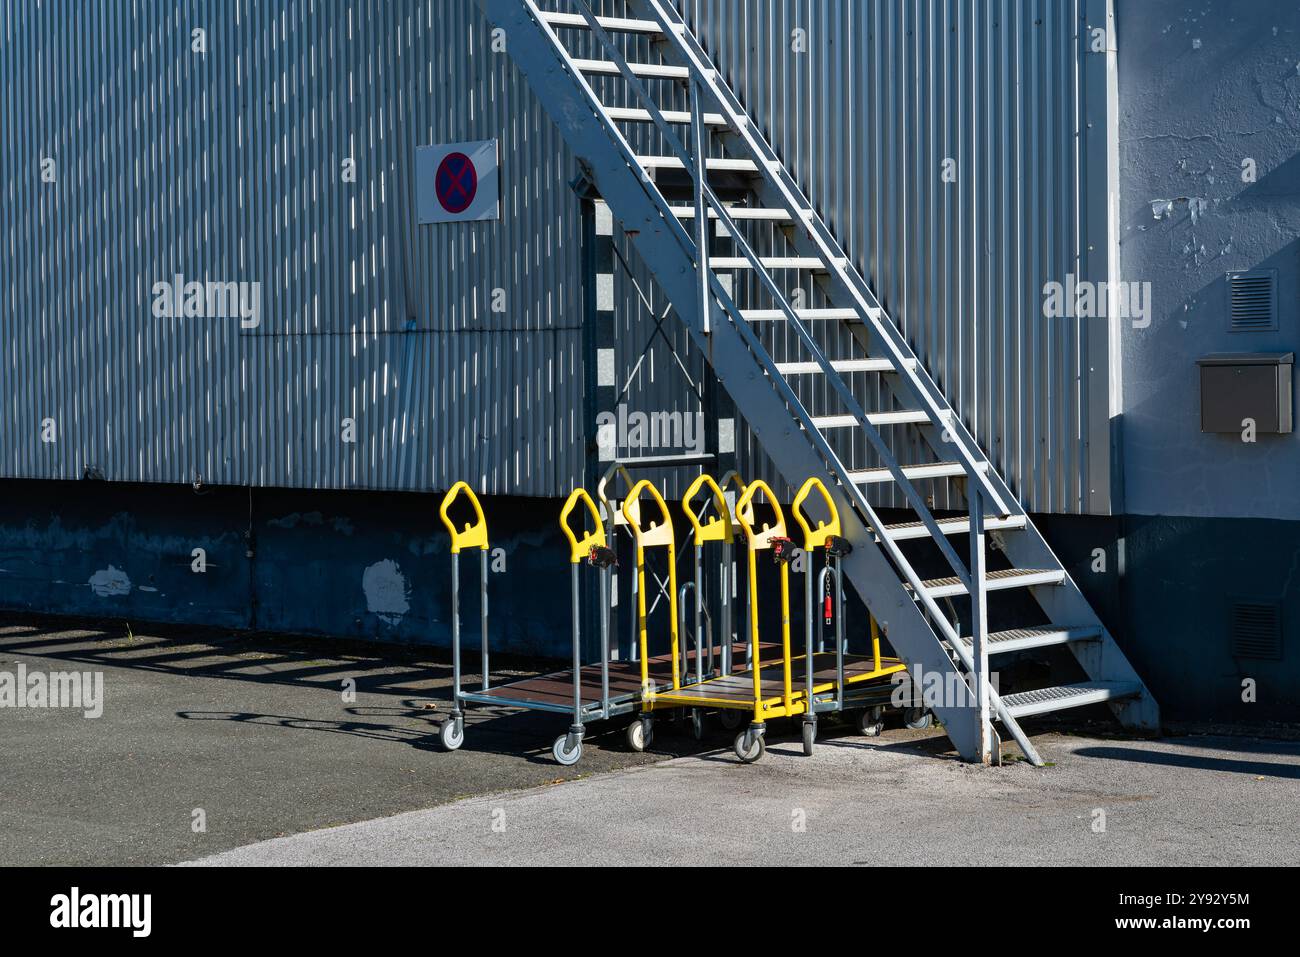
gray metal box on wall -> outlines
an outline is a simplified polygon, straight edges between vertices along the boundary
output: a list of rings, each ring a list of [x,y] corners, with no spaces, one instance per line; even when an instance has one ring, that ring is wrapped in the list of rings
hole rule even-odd
[[[1214,354],[1198,360],[1201,383],[1201,431],[1207,433],[1240,433],[1248,420],[1253,421],[1256,433],[1283,434],[1293,432],[1293,353]]]

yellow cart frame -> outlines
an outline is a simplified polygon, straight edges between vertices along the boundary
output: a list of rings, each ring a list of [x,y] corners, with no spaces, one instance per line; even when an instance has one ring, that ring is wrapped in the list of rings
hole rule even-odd
[[[635,751],[643,751],[650,745],[653,735],[652,711],[657,689],[649,677],[648,616],[647,607],[646,550],[653,548],[666,548],[669,579],[669,605],[672,690],[681,688],[681,680],[676,563],[676,545],[671,513],[664,499],[652,482],[643,479],[633,487],[623,502],[622,513],[633,534],[635,542],[637,586],[637,641],[641,670],[643,711],[640,719],[628,727],[628,743]],[[648,493],[658,511],[658,520],[646,519],[643,514],[642,496]]]
[[[873,655],[853,663],[853,673],[847,673],[842,634],[837,636],[834,674],[819,674],[813,622],[817,610],[811,599],[815,571],[812,556],[819,550],[828,550],[827,562],[835,562],[836,621],[842,621],[842,584],[836,555],[827,546],[846,547],[839,535],[840,525],[834,502],[822,483],[814,479],[804,484],[795,500],[794,515],[802,531],[806,560],[807,629],[805,654],[794,658],[791,647],[789,569],[791,551],[785,514],[771,488],[759,480],[746,486],[734,511],[747,543],[749,656],[753,665],[748,673],[723,676],[647,696],[642,704],[647,714],[662,708],[705,707],[728,711],[750,711],[752,722],[736,736],[734,747],[738,757],[747,764],[759,760],[766,751],[765,734],[768,720],[807,715],[804,734],[807,753],[815,736],[815,714],[845,709],[845,691],[849,686],[869,684],[906,669],[900,660],[880,657],[879,634],[872,619]],[[758,571],[758,556],[778,549],[781,611],[780,658],[767,664],[770,673],[764,674],[760,629]],[[831,519],[812,525],[803,507],[814,491],[819,493]],[[775,521],[756,525],[754,503],[761,493],[775,513]],[[794,686],[795,666],[802,665],[806,676],[803,687]],[[742,684],[751,687],[748,696],[742,693]],[[771,693],[772,683],[777,683],[778,693]],[[779,668],[779,682],[771,673]]]
[[[448,492],[441,503],[439,514],[451,537],[453,700],[451,715],[439,728],[440,743],[449,751],[459,750],[464,740],[464,696],[461,686],[461,662],[459,565],[461,551],[476,549],[481,551],[480,608],[481,631],[482,689],[486,694],[490,689],[489,651],[488,560],[489,544],[487,523],[479,498],[466,482],[458,482]],[[453,505],[463,495],[474,512],[474,521],[466,523],[459,529],[450,514]]]
[[[715,672],[713,635],[708,636],[706,653],[705,618],[709,616],[705,605],[704,562],[706,547],[713,542],[721,546],[722,559],[719,571],[719,591],[722,627],[719,637],[721,641],[718,668],[723,675],[731,673],[730,596],[729,578],[731,558],[735,535],[731,514],[721,488],[709,474],[701,474],[690,486],[682,501],[682,509],[692,529],[693,581],[681,587],[683,597],[689,588],[694,590],[694,643],[696,650],[695,671],[697,684]],[[697,510],[694,499],[707,491],[707,499]],[[707,511],[709,500],[712,504],[715,514],[702,521],[702,517]],[[679,633],[686,631],[679,625]]]

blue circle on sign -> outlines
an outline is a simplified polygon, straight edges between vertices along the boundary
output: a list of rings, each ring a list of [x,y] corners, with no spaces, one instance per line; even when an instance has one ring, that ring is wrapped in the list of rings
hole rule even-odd
[[[441,206],[449,213],[454,215],[465,212],[472,204],[477,194],[478,184],[477,172],[471,159],[463,153],[455,152],[447,155],[439,166],[436,176],[436,195]]]

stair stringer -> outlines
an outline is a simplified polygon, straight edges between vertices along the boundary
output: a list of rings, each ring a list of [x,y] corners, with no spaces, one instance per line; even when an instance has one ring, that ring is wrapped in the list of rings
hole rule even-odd
[[[889,641],[904,662],[950,687],[958,680],[968,689],[963,674],[955,669],[944,644],[930,626],[862,520],[727,315],[715,301],[711,335],[700,334],[697,280],[693,261],[668,226],[659,192],[643,171],[628,164],[619,145],[588,107],[584,91],[519,0],[476,0],[490,22],[505,31],[509,53],[628,236],[723,385],[778,471],[794,486],[814,474],[824,479],[844,520],[845,536],[855,547],[843,566],[846,577],[886,630]],[[928,701],[963,760],[978,761],[980,750],[978,708]]]

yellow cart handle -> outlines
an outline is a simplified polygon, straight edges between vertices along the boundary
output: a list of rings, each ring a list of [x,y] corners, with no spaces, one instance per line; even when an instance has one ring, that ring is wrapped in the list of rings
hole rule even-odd
[[[737,504],[736,515],[752,550],[771,549],[774,539],[788,539],[784,513],[770,487],[764,481],[758,480],[748,484]],[[759,491],[764,494],[767,501],[774,510],[776,518],[775,524],[765,524],[760,532],[755,530],[755,515],[753,505],[754,500]]]
[[[747,561],[749,581],[748,595],[750,619],[750,651],[754,698],[754,722],[762,722],[764,692],[761,674],[762,670],[759,612],[759,594],[757,556],[760,551],[772,549],[777,539],[788,541],[784,514],[774,493],[766,483],[760,480],[748,485],[736,507],[736,514],[749,545],[749,552]],[[783,703],[788,713],[792,707],[793,695],[790,631],[789,563],[780,562],[780,582]],[[761,491],[775,512],[775,524],[765,524],[760,532],[755,530],[753,500]]]
[[[739,501],[744,495],[748,485],[737,470],[731,470],[723,476],[719,484],[724,494],[734,485],[737,496],[737,512],[739,512]],[[753,509],[752,504],[748,506],[748,521],[753,524]],[[739,516],[733,513],[732,519],[738,521]]]
[[[604,518],[611,526],[618,527],[623,518],[610,496],[611,484],[618,478],[622,479],[625,492],[629,493],[635,484],[631,474],[623,464],[615,463],[606,472],[599,481],[597,487],[597,496],[605,512]]]
[[[731,514],[721,489],[711,476],[702,473],[689,488],[682,502],[683,509],[693,529],[695,546],[700,549],[708,542],[723,542],[730,543],[734,541],[734,531]],[[701,523],[692,502],[705,487],[711,493],[717,515],[710,517],[706,523]]]
[[[479,548],[485,550],[489,548],[487,526],[483,510],[478,498],[466,482],[457,482],[443,499],[440,510],[441,520],[450,532],[452,540],[451,554],[458,554],[464,549]],[[449,514],[451,507],[461,494],[467,496],[476,516],[475,523],[465,523],[463,531],[458,531]]]
[[[667,504],[658,490],[649,480],[642,480],[633,488],[624,502],[622,510],[624,516],[631,528],[639,548],[658,547],[665,546],[673,550],[675,544],[671,514]],[[648,527],[642,527],[641,520],[640,497],[648,490],[661,515],[661,522],[651,522]]]
[[[643,707],[653,706],[655,694],[649,675],[649,666],[646,549],[652,547],[667,547],[669,618],[672,672],[672,686],[675,691],[680,687],[680,660],[677,599],[676,552],[671,513],[661,494],[649,480],[641,480],[630,492],[623,505],[623,515],[632,530],[636,543],[638,587],[638,631],[642,684]],[[647,527],[641,525],[640,498],[647,490],[659,509],[660,521]]]
[[[804,547],[808,551],[825,546],[831,537],[841,537],[841,524],[835,504],[824,484],[815,477],[809,479],[802,487],[795,498],[792,507],[793,516],[804,533],[805,540]],[[815,530],[811,527],[802,507],[814,490],[818,491],[830,515],[830,522],[819,521]]]
[[[607,543],[605,528],[595,502],[583,488],[577,488],[570,496],[561,512],[560,521],[561,527],[570,545],[570,564],[580,564],[590,556],[593,547],[605,547]],[[580,504],[585,506],[594,523],[594,530],[579,537],[570,524],[571,515]]]

